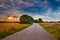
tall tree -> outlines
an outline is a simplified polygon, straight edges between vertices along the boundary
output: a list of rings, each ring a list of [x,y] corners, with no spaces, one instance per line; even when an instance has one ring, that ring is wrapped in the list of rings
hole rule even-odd
[[[29,16],[26,14],[25,14],[21,16],[20,19],[20,23],[24,23],[23,24],[27,23],[28,24],[33,23],[34,19],[30,16]]]

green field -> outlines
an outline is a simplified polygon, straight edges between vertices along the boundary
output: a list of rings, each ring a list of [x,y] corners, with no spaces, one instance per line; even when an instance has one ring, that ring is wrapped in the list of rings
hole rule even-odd
[[[13,23],[0,23],[0,39],[1,39],[7,36],[19,31],[24,30],[22,29],[26,28],[32,24],[25,24]]]
[[[40,23],[41,26],[47,31],[54,37],[58,40],[60,40],[60,23]]]

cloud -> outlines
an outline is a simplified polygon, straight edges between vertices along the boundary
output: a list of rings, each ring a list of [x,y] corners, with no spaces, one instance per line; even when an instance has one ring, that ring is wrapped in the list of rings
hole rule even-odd
[[[41,18],[42,18],[43,21],[60,21],[60,14],[58,13],[59,14],[55,14],[54,17],[53,17],[46,15],[36,15],[32,16],[35,20]]]
[[[4,7],[5,5],[1,0],[0,3],[0,7]]]
[[[59,11],[60,11],[60,6],[56,9]]]
[[[44,22],[45,21],[60,21],[60,8],[59,6],[57,10],[53,12],[51,8],[48,9],[46,13],[45,11],[45,14],[39,15],[41,14],[37,15],[34,15],[33,18],[35,19],[42,18]]]
[[[0,6],[1,8],[0,8],[0,16],[2,14],[6,15],[6,14],[18,14],[18,15],[22,15],[22,14],[27,13],[28,14],[29,13],[29,16],[30,14],[34,15],[33,17],[34,17],[34,19],[42,18],[43,20],[60,20],[59,16],[60,17],[60,6],[59,6],[59,3],[57,3],[57,2],[60,2],[60,0],[55,0],[51,2],[49,0],[0,0]],[[35,15],[36,13],[37,15]],[[38,15],[38,14],[40,14]],[[55,2],[56,2],[56,3]],[[56,4],[56,5],[55,5]],[[55,8],[56,8],[56,9]]]
[[[52,8],[48,8],[47,11],[47,13],[50,13],[52,10]]]
[[[18,0],[18,3],[23,4],[26,6],[30,6],[35,5],[33,3],[22,1],[24,0]]]
[[[12,10],[12,11],[7,12],[9,11],[4,11],[8,14],[0,14],[0,20],[3,20],[7,17],[15,15],[15,16],[20,17],[20,13],[21,15],[20,11],[16,10]]]
[[[12,2],[14,1],[12,0],[0,0],[1,1]]]
[[[60,0],[55,0],[58,2],[60,2]]]
[[[48,20],[49,21],[52,19],[48,16],[42,15],[34,15],[33,18],[35,19],[42,18],[44,22],[45,21]]]
[[[24,12],[24,11],[26,12],[25,10],[27,9],[27,12],[29,10],[29,12],[33,12],[34,11],[35,12],[36,11],[37,12],[38,10],[40,10],[40,7],[38,8],[38,6],[41,6],[41,8],[42,10],[45,10],[46,8],[48,8],[48,1],[46,0],[45,1],[41,1],[41,0],[37,1],[37,0],[31,0],[29,1],[28,0],[26,1],[26,0],[15,0],[15,1],[14,0],[1,0],[1,1],[4,1],[3,3],[4,3],[5,7],[6,10],[14,10],[15,9],[15,10],[19,10]],[[33,8],[33,7],[35,7]],[[25,10],[24,10],[25,9]],[[36,11],[37,10],[37,11]]]

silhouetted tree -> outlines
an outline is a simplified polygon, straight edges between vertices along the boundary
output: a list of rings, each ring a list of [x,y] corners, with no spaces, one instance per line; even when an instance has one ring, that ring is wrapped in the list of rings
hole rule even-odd
[[[38,23],[38,20],[33,21],[36,23]]]
[[[43,22],[41,18],[39,18],[39,19],[34,21],[35,23],[39,23]]]
[[[28,24],[33,23],[34,19],[30,16],[29,16],[26,14],[25,14],[21,16],[20,19],[20,23],[25,24],[25,23]]]
[[[41,22],[43,22],[41,18],[39,18],[38,20],[39,24]]]

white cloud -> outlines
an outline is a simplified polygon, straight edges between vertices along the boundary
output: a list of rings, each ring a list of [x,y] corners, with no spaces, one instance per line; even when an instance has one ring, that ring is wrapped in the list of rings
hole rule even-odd
[[[21,4],[24,4],[26,6],[30,6],[35,5],[33,3],[22,1],[24,0],[19,0],[17,1]]]
[[[48,4],[50,3],[46,0],[42,2],[40,2],[40,6],[45,7],[43,8],[50,6]]]
[[[59,11],[60,13],[60,5],[57,9],[57,11]]]
[[[0,0],[1,1],[13,2],[13,0]]]
[[[57,12],[53,13],[46,13],[46,15],[33,15],[32,17],[35,19],[42,18],[43,21],[60,21],[60,12]]]
[[[56,12],[52,15],[54,15],[56,20],[60,20],[60,12]]]
[[[42,15],[34,15],[33,18],[35,19],[42,18],[43,21],[50,21],[52,19],[48,16]]]
[[[4,7],[5,5],[1,0],[0,3],[0,7]]]
[[[52,8],[48,8],[47,12],[50,13],[52,10]]]
[[[55,0],[58,2],[60,2],[60,0]]]

